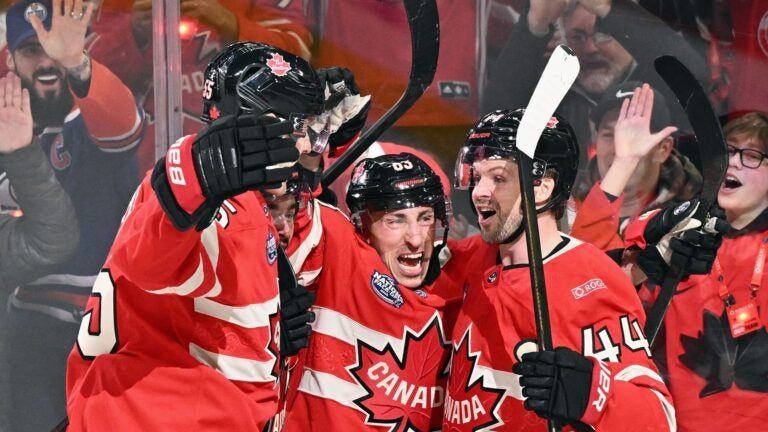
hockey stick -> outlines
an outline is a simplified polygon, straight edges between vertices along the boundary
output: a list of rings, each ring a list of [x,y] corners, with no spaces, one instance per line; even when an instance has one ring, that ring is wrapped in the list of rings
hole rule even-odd
[[[374,141],[380,137],[382,133],[396,122],[421,96],[432,82],[436,71],[439,47],[439,21],[436,0],[404,0],[405,10],[408,20],[411,35],[412,61],[408,85],[399,99],[375,124],[368,129],[325,171],[321,181],[322,187],[326,188],[334,181],[366,151]]]
[[[546,168],[533,160],[539,139],[545,127],[563,98],[577,77],[580,68],[578,60],[571,49],[561,44],[553,52],[536,86],[518,127],[516,138],[518,153],[519,180],[521,187],[525,226],[526,243],[530,266],[530,274],[535,320],[539,350],[552,350],[553,346],[549,316],[541,248],[538,228],[536,206],[534,191],[534,175],[540,176]],[[553,431],[560,430],[553,421],[548,420],[548,430]]]
[[[701,221],[703,227],[709,211],[716,200],[718,191],[724,179],[728,164],[727,147],[719,122],[705,92],[692,73],[674,56],[660,56],[654,62],[655,69],[674,93],[678,101],[685,111],[694,133],[698,146],[701,159],[703,184],[699,197],[700,202],[698,208],[692,217]],[[663,280],[658,297],[648,313],[644,331],[651,347],[654,342],[678,284],[682,278],[682,269],[672,265],[670,270]]]

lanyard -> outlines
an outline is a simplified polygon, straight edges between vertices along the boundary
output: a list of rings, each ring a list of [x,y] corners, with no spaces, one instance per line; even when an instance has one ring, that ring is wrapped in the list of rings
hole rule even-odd
[[[750,284],[751,294],[751,298],[756,298],[759,290],[762,277],[766,253],[768,253],[768,235],[761,240]],[[724,278],[721,265],[718,259],[715,258],[713,268],[717,277],[719,288],[719,295],[724,302],[726,306],[730,306],[734,304],[735,300],[724,282]]]

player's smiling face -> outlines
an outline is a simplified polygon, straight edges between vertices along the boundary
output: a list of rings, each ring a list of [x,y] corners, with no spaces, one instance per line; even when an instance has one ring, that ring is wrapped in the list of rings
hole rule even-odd
[[[517,164],[512,159],[506,158],[491,159],[482,159],[473,163],[474,181],[474,187],[472,193],[472,200],[478,214],[478,221],[483,239],[489,243],[501,243],[517,230],[523,219],[521,207],[522,200],[519,185]]]
[[[385,212],[381,211],[371,213],[370,225],[367,230],[371,245],[376,249],[392,275],[400,284],[408,288],[414,289],[420,286],[426,274],[433,249],[436,221],[434,209],[430,207],[416,207]]]

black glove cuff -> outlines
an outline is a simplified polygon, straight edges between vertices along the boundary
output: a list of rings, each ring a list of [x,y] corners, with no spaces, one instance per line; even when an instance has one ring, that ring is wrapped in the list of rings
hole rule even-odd
[[[151,184],[161,207],[175,228],[181,231],[186,231],[194,226],[197,231],[201,231],[210,225],[221,203],[217,200],[207,199],[193,214],[189,214],[183,210],[176,200],[174,196],[167,178],[165,167],[166,162],[164,157],[159,160],[156,163],[151,176]]]

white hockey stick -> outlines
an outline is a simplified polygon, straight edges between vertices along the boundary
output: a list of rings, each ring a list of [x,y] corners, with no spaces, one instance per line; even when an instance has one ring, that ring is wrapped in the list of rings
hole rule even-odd
[[[518,156],[519,177],[521,187],[525,225],[526,243],[530,266],[530,273],[534,311],[539,350],[552,350],[553,346],[546,293],[541,248],[538,228],[534,188],[534,170],[541,171],[543,167],[534,167],[534,155],[540,137],[545,127],[578,75],[580,67],[575,54],[566,46],[560,45],[553,52],[539,80],[518,127],[516,138],[516,146],[519,151]],[[548,423],[548,430],[558,432],[559,428],[551,419]]]

